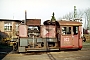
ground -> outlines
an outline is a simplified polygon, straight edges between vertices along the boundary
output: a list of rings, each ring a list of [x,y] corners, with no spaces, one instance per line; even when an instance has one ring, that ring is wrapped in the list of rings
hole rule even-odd
[[[75,51],[77,50],[74,51],[70,50],[66,51],[62,51],[52,52],[38,52],[34,53],[36,52],[28,53],[13,53],[12,48],[10,47],[8,48],[12,50],[5,51],[1,51],[0,49],[0,59],[5,60],[90,60],[90,43],[83,42],[83,48],[81,50]],[[5,50],[6,50],[6,49],[5,48]]]

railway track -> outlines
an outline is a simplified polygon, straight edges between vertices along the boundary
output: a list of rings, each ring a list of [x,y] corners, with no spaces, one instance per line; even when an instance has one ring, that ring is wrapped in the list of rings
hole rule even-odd
[[[47,54],[50,60],[56,60],[50,52],[47,53]]]

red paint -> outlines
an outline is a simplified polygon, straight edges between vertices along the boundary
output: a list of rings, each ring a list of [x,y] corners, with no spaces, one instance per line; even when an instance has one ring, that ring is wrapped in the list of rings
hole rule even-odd
[[[73,48],[73,46],[61,46],[61,48]]]
[[[56,38],[56,26],[51,26],[53,25],[46,26],[42,25],[41,28],[41,37],[44,38],[48,38],[46,37],[51,38]]]
[[[82,46],[79,46],[79,48],[82,48]]]
[[[51,35],[53,34],[48,32],[45,36],[48,36],[46,37],[51,36],[53,36]]]

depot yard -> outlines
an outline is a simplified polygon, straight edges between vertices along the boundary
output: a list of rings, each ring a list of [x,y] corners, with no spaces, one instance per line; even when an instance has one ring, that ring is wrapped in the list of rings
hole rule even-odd
[[[84,42],[83,43],[83,48],[81,50],[75,51],[77,50],[72,51],[72,50],[63,51],[59,51],[55,52],[56,51],[50,52],[35,52],[21,53],[17,53],[13,52],[11,47],[9,47],[6,49],[7,48],[1,49],[0,50],[0,59],[3,60],[90,60],[90,43]],[[8,50],[8,48],[9,48],[9,49]],[[5,52],[5,50],[6,50],[6,51]]]

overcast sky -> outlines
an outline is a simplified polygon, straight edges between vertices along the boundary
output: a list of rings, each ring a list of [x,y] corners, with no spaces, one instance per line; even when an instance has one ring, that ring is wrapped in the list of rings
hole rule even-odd
[[[58,21],[58,17],[59,18],[66,14],[70,12],[73,12],[74,8],[75,5],[76,7],[76,8],[81,10],[82,8],[82,10],[90,7],[90,0],[0,0],[0,19],[18,19],[22,20],[26,17],[24,17],[24,13],[25,9],[27,12],[27,16],[28,20],[30,17],[31,19],[34,18],[41,19],[43,21],[50,19],[51,19],[52,12],[55,12],[55,16]]]

